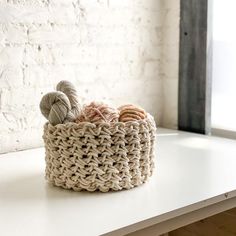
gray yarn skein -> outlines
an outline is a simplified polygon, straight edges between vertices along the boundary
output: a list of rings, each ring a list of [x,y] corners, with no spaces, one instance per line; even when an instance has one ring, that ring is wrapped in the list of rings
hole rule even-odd
[[[81,108],[79,104],[77,93],[77,91],[75,87],[71,82],[64,80],[62,80],[57,84],[56,89],[58,91],[60,91],[67,95],[68,98],[70,102],[71,106],[71,112],[68,117],[68,120],[71,121],[75,120],[79,115],[81,111]]]
[[[68,98],[63,92],[58,91],[56,92],[51,92],[44,95],[40,103],[40,109],[45,118],[49,120],[49,122],[53,125],[62,124],[68,118],[68,114],[70,114],[71,106],[70,102]]]

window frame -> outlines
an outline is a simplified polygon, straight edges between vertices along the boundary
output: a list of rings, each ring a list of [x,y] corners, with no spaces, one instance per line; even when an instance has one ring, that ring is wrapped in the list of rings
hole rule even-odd
[[[227,138],[232,139],[236,139],[236,132],[234,131],[222,129],[216,128],[211,128],[211,135],[216,136]]]
[[[212,21],[213,0],[180,0],[180,29],[179,52],[179,79],[178,112],[178,129],[186,131],[212,135],[233,139],[236,139],[236,133],[235,131],[211,127],[211,99],[212,95],[211,91],[212,87],[212,56],[213,52]],[[194,62],[194,67],[190,64]]]
[[[179,84],[178,107],[178,126],[179,130],[187,131],[205,134],[210,134],[211,130],[211,96],[212,74],[212,16],[211,12],[212,6],[212,0],[180,0],[180,29],[179,52]]]

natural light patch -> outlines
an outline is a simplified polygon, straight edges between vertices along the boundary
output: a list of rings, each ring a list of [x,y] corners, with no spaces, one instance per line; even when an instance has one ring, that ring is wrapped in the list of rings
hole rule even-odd
[[[190,148],[201,149],[205,149],[209,148],[210,142],[208,139],[204,139],[201,137],[187,137],[189,138],[185,138],[177,141],[179,145]]]
[[[165,133],[163,134],[159,134],[155,135],[159,137],[160,136],[178,136],[180,134],[176,133]]]
[[[212,127],[217,128],[236,131],[236,63],[236,26],[235,28],[236,16],[235,12],[236,6],[236,0],[214,0],[213,3],[213,73],[212,96]]]

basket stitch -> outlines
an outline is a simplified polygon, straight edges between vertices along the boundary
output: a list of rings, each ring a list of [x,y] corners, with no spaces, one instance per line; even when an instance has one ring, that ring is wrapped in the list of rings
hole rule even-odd
[[[130,189],[141,184],[146,182],[148,178],[152,175],[154,166],[154,149],[156,126],[153,118],[149,113],[146,119],[137,121],[110,123],[87,123],[89,122],[59,124],[54,126],[48,123],[44,124],[44,132],[43,137],[45,145],[46,155],[46,179],[50,182],[57,186],[78,191],[84,190],[91,191],[98,190],[104,192],[112,190]]]

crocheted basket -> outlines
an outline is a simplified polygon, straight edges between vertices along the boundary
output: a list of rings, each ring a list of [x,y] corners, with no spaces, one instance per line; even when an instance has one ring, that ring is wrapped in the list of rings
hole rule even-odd
[[[112,190],[130,189],[143,183],[152,175],[154,164],[154,147],[156,127],[153,117],[149,114],[146,119],[137,121],[110,123],[88,123],[88,122],[60,124],[54,126],[48,123],[45,124],[43,137],[46,151],[46,179],[50,182],[57,186],[78,191],[84,190],[91,191],[99,190],[105,192]]]

